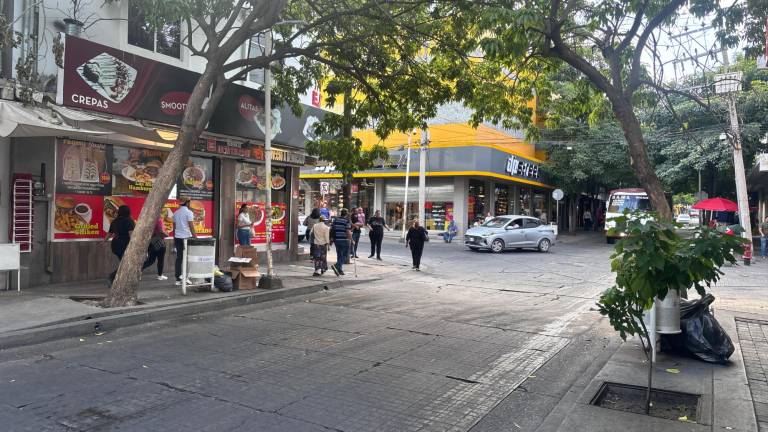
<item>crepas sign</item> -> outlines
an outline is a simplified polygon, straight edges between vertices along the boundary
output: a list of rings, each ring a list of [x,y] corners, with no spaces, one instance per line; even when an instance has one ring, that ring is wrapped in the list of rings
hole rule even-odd
[[[64,65],[59,70],[57,103],[67,106],[167,124],[179,125],[186,110],[189,98],[200,76],[197,72],[179,68],[76,37],[64,36]],[[259,90],[233,84],[228,86],[207,127],[208,131],[248,139],[263,140],[265,127],[264,93]],[[271,111],[273,141],[284,146],[304,148],[306,141],[316,139],[313,126],[326,115],[332,115],[321,109],[305,105],[301,117],[297,116],[287,107],[273,107]]]
[[[528,161],[519,159],[517,156],[509,156],[506,162],[505,172],[512,176],[516,176],[534,179],[539,179],[540,173],[539,165]]]

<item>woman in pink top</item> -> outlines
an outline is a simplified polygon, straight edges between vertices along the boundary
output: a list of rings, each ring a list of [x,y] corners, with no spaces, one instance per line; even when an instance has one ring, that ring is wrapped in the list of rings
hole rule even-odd
[[[148,256],[142,267],[143,270],[151,266],[157,260],[157,280],[166,280],[169,278],[163,274],[164,260],[166,252],[165,239],[169,235],[165,231],[165,227],[162,216],[157,219],[148,249]]]

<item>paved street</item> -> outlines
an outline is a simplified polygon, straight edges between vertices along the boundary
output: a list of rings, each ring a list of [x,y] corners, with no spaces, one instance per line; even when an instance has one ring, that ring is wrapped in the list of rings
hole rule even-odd
[[[6,431],[126,430],[131,431],[189,430],[318,431],[451,431],[534,430],[585,369],[615,346],[615,338],[592,308],[599,292],[610,284],[609,249],[599,235],[555,246],[548,255],[524,250],[495,254],[465,251],[461,245],[432,241],[426,248],[423,272],[410,271],[409,254],[402,244],[386,240],[383,265],[391,269],[381,281],[288,300],[232,309],[175,322],[160,323],[0,353],[0,417]],[[361,275],[376,262],[361,257],[357,270]],[[368,244],[362,244],[359,256],[367,256]],[[352,267],[345,277],[354,278]]]

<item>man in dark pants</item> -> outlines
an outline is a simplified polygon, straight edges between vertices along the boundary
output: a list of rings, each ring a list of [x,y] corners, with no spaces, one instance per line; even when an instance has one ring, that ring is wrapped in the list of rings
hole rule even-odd
[[[424,243],[428,240],[428,232],[422,227],[420,225],[418,220],[414,220],[406,236],[406,247],[411,249],[413,264],[413,269],[420,270],[420,263],[424,247]]]
[[[180,208],[173,214],[174,228],[174,245],[176,250],[175,269],[176,285],[182,285],[182,280],[183,257],[184,247],[184,239],[195,238],[194,218],[194,214],[189,208],[190,199],[183,196],[180,200]]]
[[[381,215],[379,210],[376,210],[373,216],[368,220],[367,224],[369,231],[369,236],[371,243],[371,252],[368,258],[373,258],[375,254],[377,260],[381,260],[381,248],[385,227],[388,231],[389,229]]]
[[[337,258],[336,264],[332,265],[331,268],[337,276],[344,275],[343,267],[346,257],[349,252],[349,243],[352,236],[352,226],[348,218],[348,211],[345,209],[341,209],[338,217],[335,218],[331,226],[331,234],[336,248]]]

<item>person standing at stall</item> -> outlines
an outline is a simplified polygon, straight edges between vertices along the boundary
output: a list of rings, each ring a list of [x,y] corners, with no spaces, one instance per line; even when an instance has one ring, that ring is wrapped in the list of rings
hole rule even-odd
[[[239,210],[237,218],[237,236],[238,244],[242,246],[251,246],[251,237],[253,228],[249,213],[247,204],[242,204]]]
[[[162,216],[157,219],[150,242],[148,249],[148,256],[142,267],[142,271],[152,265],[157,260],[157,280],[162,281],[166,280],[169,278],[163,274],[164,268],[164,260],[166,252],[165,238],[169,235],[165,231],[165,226],[163,222],[163,218]]]
[[[418,220],[414,220],[406,236],[406,248],[410,248],[411,250],[413,265],[413,269],[420,270],[420,264],[425,242],[428,242],[428,232],[422,227],[420,225]]]
[[[174,228],[174,246],[176,251],[175,268],[175,285],[182,285],[183,251],[184,253],[184,240],[196,237],[194,222],[194,214],[189,208],[190,199],[187,196],[180,199],[180,208],[173,214]]]
[[[381,211],[376,210],[374,214],[367,222],[367,227],[369,230],[369,236],[371,243],[371,252],[368,258],[373,258],[375,254],[377,260],[382,260],[381,255],[381,250],[384,232],[384,229],[391,230],[386,224],[384,219],[381,215]]]
[[[136,226],[131,216],[130,208],[124,204],[118,208],[116,217],[112,222],[106,235],[104,241],[106,242],[111,239],[111,250],[118,259],[118,266],[108,277],[110,286],[114,280],[121,261],[129,243],[132,232]]]
[[[331,268],[337,276],[344,275],[343,269],[343,265],[349,252],[349,244],[352,237],[352,225],[348,218],[348,210],[343,208],[339,211],[339,215],[334,219],[331,225],[331,238],[335,245],[337,257],[337,262]]]
[[[311,250],[314,266],[314,271],[313,276],[319,276],[323,274],[327,271],[327,252],[330,245],[330,229],[325,222],[326,218],[319,214],[318,222],[312,226],[312,230],[310,234]]]

